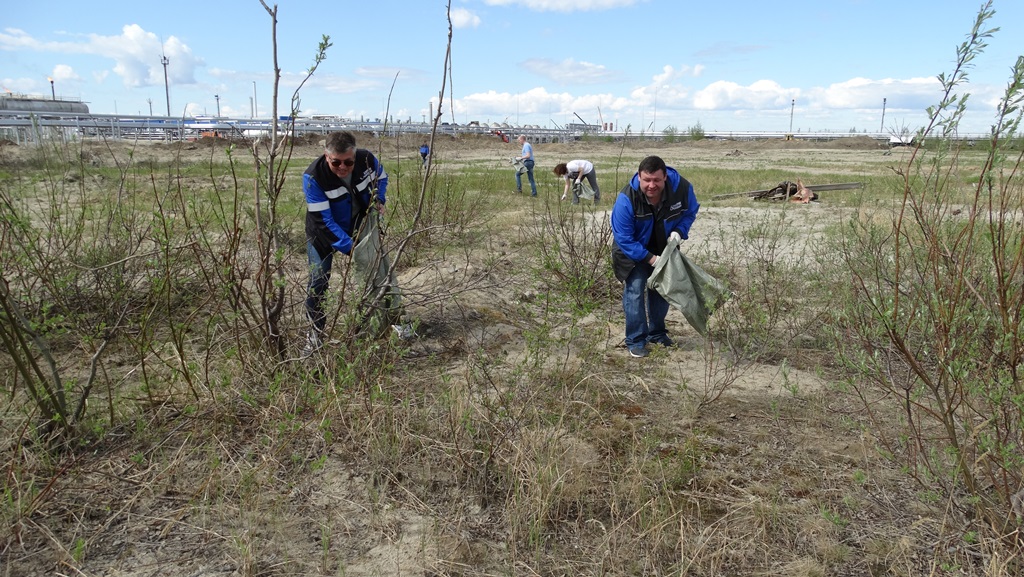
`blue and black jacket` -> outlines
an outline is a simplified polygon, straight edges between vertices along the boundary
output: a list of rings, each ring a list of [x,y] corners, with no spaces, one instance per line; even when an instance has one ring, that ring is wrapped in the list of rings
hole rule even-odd
[[[647,261],[653,254],[652,247],[659,251],[664,248],[667,237],[675,230],[683,239],[687,239],[689,231],[696,217],[699,207],[692,184],[670,167],[666,167],[666,182],[661,207],[657,214],[640,187],[639,173],[635,174],[628,185],[621,190],[617,197],[611,213],[611,226],[615,242],[612,251],[613,268],[617,279],[624,282],[636,264]],[[656,232],[653,225],[658,220],[662,225],[662,229]]]
[[[324,155],[310,164],[303,175],[303,186],[307,207],[305,226],[306,235],[322,258],[326,257],[333,249],[348,255],[353,247],[353,238],[357,233],[367,211],[373,208],[372,200],[384,204],[388,178],[381,164],[369,150],[357,149],[351,175],[351,187],[331,171]]]

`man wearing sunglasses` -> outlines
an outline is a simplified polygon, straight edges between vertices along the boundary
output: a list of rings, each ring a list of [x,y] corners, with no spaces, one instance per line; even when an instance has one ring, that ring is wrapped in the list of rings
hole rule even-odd
[[[324,154],[312,162],[303,174],[303,188],[307,205],[305,228],[310,275],[305,306],[312,325],[302,355],[306,357],[322,346],[322,333],[326,324],[326,316],[323,310],[323,300],[329,285],[334,251],[350,255],[353,248],[353,237],[359,232],[364,216],[375,207],[383,213],[388,177],[382,165],[370,151],[357,148],[355,137],[350,131],[328,133]]]

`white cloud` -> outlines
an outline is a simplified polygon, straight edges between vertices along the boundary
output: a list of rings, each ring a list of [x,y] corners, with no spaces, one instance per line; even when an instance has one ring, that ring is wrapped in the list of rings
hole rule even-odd
[[[455,29],[470,28],[475,28],[481,23],[481,19],[475,13],[463,8],[456,8],[451,10],[450,15],[452,25]]]
[[[541,12],[564,12],[597,11],[632,6],[638,4],[643,0],[483,0],[486,4],[494,6],[507,6],[524,7],[530,10]]]
[[[167,73],[171,82],[178,85],[195,83],[194,70],[203,64],[202,60],[194,57],[190,48],[172,35],[161,47],[160,38],[136,25],[124,25],[121,36],[108,36],[90,35],[90,52],[116,60],[114,72],[119,75],[126,86],[140,86],[159,85],[163,83],[163,69],[161,54],[168,59]]]
[[[705,69],[701,64],[693,67],[684,65],[678,68],[671,65],[665,65],[659,74],[655,74],[648,85],[635,88],[630,92],[630,100],[638,107],[657,105],[662,108],[677,108],[684,109],[690,107],[690,88],[682,82],[687,77],[696,77]]]
[[[543,86],[519,94],[491,91],[472,94],[456,99],[453,104],[446,102],[443,108],[446,121],[450,121],[450,112],[453,108],[458,122],[478,121],[517,123],[518,118],[523,123],[546,123],[552,120],[558,123],[578,121],[573,114],[578,114],[589,122],[597,123],[602,116],[606,122],[618,111],[627,110],[633,103],[627,98],[620,98],[610,94],[589,94],[577,96],[564,92],[549,93]],[[435,97],[432,101],[436,110],[437,101]]]
[[[577,85],[594,84],[619,81],[623,75],[619,72],[612,71],[601,65],[583,61],[578,62],[571,58],[566,59],[559,62],[544,58],[533,58],[520,63],[523,68],[537,75],[551,80],[561,85]]]
[[[162,53],[169,61],[167,72],[171,81],[176,84],[195,84],[195,68],[205,65],[203,60],[194,56],[190,48],[175,37],[171,37],[162,45],[159,37],[135,24],[123,26],[121,35],[111,36],[92,34],[79,41],[53,42],[40,42],[21,30],[9,28],[0,33],[0,50],[26,50],[73,55],[91,54],[115,61],[112,71],[120,77],[125,86],[137,87],[163,84],[163,67],[161,60]]]
[[[17,50],[21,49],[40,50],[41,43],[37,41],[22,30],[14,28],[5,28],[0,35],[0,49],[5,50]]]
[[[78,74],[74,71],[72,67],[64,64],[59,64],[54,67],[51,75],[55,82],[69,81],[73,81],[77,82],[81,80]]]
[[[704,65],[697,65],[692,67],[684,65],[677,69],[671,65],[664,65],[661,73],[656,75],[652,79],[652,86],[662,87],[678,81],[688,76],[697,77],[704,71]]]
[[[889,104],[902,108],[923,109],[938,102],[941,96],[941,85],[936,78],[885,79],[877,80],[861,78],[853,79],[808,91],[807,96],[812,105],[826,108],[843,109],[880,108],[884,97]]]
[[[716,81],[695,93],[693,99],[693,108],[700,110],[714,110],[752,108],[757,110],[779,108],[783,106],[789,106],[792,99],[798,97],[801,92],[797,89],[785,89],[773,80],[759,80],[747,86],[742,86],[734,82],[726,81]]]

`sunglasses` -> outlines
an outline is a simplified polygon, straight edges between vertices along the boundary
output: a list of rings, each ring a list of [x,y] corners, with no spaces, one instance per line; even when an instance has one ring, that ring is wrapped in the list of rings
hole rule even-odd
[[[331,166],[337,168],[343,164],[347,167],[351,167],[355,164],[355,160],[350,158],[351,159],[338,160],[340,159],[331,159],[328,161]]]

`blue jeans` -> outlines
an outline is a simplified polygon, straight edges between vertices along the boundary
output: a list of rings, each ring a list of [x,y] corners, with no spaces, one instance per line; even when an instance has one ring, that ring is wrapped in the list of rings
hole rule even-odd
[[[317,333],[324,331],[326,323],[326,317],[322,306],[325,294],[328,289],[332,266],[334,251],[329,252],[326,257],[321,258],[314,247],[312,242],[308,240],[307,245],[308,264],[310,273],[308,285],[307,297],[305,303],[307,315]]]
[[[623,309],[625,314],[626,330],[625,344],[629,348],[662,341],[667,337],[665,321],[670,305],[657,291],[647,289],[646,283],[654,268],[646,263],[637,263],[625,281],[623,293]]]
[[[530,159],[523,160],[523,162],[527,169],[527,174],[531,189],[531,196],[537,196],[537,190],[534,178],[534,174],[533,171],[535,164],[534,160]],[[517,191],[522,192],[521,174],[517,171],[515,175]]]

